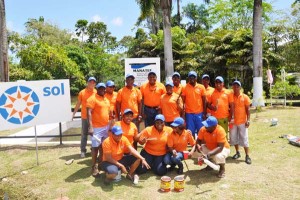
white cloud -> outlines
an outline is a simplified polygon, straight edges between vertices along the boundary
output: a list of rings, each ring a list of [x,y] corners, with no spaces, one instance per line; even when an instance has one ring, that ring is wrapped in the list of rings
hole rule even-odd
[[[92,21],[95,22],[99,22],[103,19],[98,15],[95,15],[92,17]]]
[[[12,31],[14,27],[13,24],[13,22],[11,21],[7,21],[7,22],[6,26],[9,31]]]
[[[112,22],[114,25],[118,26],[122,26],[123,22],[123,19],[121,17],[117,17],[113,19]]]

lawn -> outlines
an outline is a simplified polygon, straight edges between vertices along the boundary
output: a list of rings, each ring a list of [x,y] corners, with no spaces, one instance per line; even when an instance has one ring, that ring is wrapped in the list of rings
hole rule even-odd
[[[300,113],[300,108],[289,107],[284,109],[280,107],[276,108],[265,108],[260,112],[252,113],[249,133],[251,149],[252,165],[247,165],[244,161],[244,154],[242,150],[242,157],[238,160],[227,159],[226,170],[226,176],[223,180],[216,177],[216,172],[202,170],[205,166],[199,166],[191,159],[187,160],[188,168],[184,168],[185,184],[185,191],[178,193],[173,191],[166,193],[160,193],[160,178],[150,173],[140,176],[140,185],[134,186],[124,178],[119,182],[106,187],[103,183],[103,172],[99,177],[95,178],[90,175],[91,169],[90,165],[91,161],[90,153],[85,159],[79,158],[79,146],[48,146],[39,147],[39,166],[36,165],[35,147],[22,146],[4,147],[0,148],[0,179],[7,178],[6,182],[2,181],[0,185],[0,197],[3,197],[5,192],[11,199],[55,199],[61,196],[66,196],[72,199],[147,199],[155,200],[160,199],[282,199],[299,199],[300,183],[300,161],[299,156],[300,148],[289,144],[287,140],[278,137],[285,134],[300,135],[299,123]],[[270,119],[276,117],[279,121],[277,126],[271,126]],[[65,165],[66,160],[75,159],[71,165]],[[172,179],[177,175],[174,171],[168,174]],[[27,171],[27,174],[22,175],[21,171]],[[231,155],[235,154],[232,147]]]

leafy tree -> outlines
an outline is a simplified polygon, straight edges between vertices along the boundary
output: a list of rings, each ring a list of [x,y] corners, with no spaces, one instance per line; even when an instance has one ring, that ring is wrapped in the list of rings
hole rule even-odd
[[[81,42],[85,41],[84,40],[84,37],[87,33],[87,29],[88,21],[86,20],[81,19],[77,21],[75,25],[75,28],[76,34],[79,38],[81,35]]]

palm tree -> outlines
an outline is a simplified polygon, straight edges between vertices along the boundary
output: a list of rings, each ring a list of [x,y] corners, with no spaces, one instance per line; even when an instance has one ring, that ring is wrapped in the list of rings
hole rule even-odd
[[[263,73],[262,50],[262,15],[263,11],[262,6],[262,0],[254,0],[253,19],[253,100],[252,104],[255,106],[264,106],[263,93],[263,81],[262,77]]]
[[[9,81],[8,72],[8,52],[7,33],[6,25],[5,10],[5,4],[4,0],[0,0],[0,67],[1,71],[0,78],[0,82],[7,82]]]

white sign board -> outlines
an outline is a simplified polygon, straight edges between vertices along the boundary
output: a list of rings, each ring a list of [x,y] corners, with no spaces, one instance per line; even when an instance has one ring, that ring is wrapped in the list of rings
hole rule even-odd
[[[157,81],[160,82],[160,58],[158,57],[154,57],[156,58],[126,58],[125,61],[125,77],[127,73],[128,74],[133,74],[135,77],[135,83],[138,87],[139,86],[144,83],[148,80],[148,73],[151,72],[155,72],[157,76]]]
[[[70,91],[69,80],[48,80],[46,81],[33,81],[11,82],[4,82],[0,83],[0,130],[5,130],[27,126],[33,126],[41,124],[69,121],[71,120],[71,110]]]

